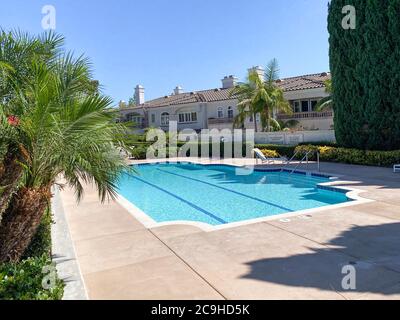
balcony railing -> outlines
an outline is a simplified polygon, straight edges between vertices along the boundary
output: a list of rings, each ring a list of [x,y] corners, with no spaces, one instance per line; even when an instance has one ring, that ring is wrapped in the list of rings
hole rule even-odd
[[[124,118],[119,121],[119,122],[124,123],[128,123],[128,122],[133,126],[135,127],[133,128],[141,129],[145,129],[147,126],[145,120],[138,122],[132,121],[125,118]]]
[[[217,124],[231,124],[235,121],[234,120],[233,118],[220,118],[214,119],[216,118],[212,118],[208,119],[208,124],[214,125]]]
[[[294,113],[290,115],[286,114],[280,114],[276,117],[280,120],[295,119],[303,119],[322,118],[329,118],[333,117],[333,111],[326,111],[322,112],[308,112]]]

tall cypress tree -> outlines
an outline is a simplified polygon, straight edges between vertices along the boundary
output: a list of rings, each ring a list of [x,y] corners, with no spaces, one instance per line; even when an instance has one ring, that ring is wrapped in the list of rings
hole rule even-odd
[[[400,0],[332,0],[329,6],[328,28],[330,35],[330,60],[332,76],[336,136],[338,143],[344,146],[366,149],[388,150],[400,148],[400,4]],[[344,15],[342,10],[345,5],[353,5],[356,10],[356,29],[343,29],[342,22]]]

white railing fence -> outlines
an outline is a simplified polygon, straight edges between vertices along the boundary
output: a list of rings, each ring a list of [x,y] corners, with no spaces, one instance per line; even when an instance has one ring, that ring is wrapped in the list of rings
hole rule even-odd
[[[300,143],[313,142],[336,142],[335,134],[334,130],[317,130],[313,131],[305,131],[283,132],[263,132],[255,133],[255,144],[271,144],[292,145],[296,145]]]

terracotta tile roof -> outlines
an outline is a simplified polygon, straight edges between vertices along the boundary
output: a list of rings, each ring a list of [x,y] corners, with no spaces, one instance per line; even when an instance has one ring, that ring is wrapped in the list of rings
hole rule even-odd
[[[317,88],[321,88],[325,87],[325,81],[329,80],[331,77],[330,73],[320,73],[318,74],[314,74],[295,77],[290,78],[286,78],[278,81],[278,84],[285,92],[299,90],[303,90]]]
[[[145,104],[130,109],[152,108],[163,107],[186,104],[202,102],[212,102],[230,100],[232,99],[229,94],[231,90],[230,88],[226,89],[213,89],[194,92],[178,94],[179,95],[170,95],[147,101]],[[289,78],[285,78],[277,81],[277,85],[282,88],[284,92],[299,90],[303,90],[317,88],[321,88],[325,86],[324,82],[330,78],[330,73],[322,73],[318,74],[313,74]]]

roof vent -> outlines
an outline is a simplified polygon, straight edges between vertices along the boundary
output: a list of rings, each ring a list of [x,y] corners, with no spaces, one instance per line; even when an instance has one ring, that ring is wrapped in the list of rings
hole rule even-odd
[[[278,83],[282,83],[284,81],[282,79],[278,79],[276,82]]]
[[[166,99],[170,97],[167,95],[163,97]]]
[[[219,88],[214,89],[215,92],[218,92],[222,90]]]
[[[323,77],[326,77],[328,75],[327,72],[325,72],[321,73],[322,78]]]
[[[190,95],[192,95],[196,94],[196,92],[190,92]]]

